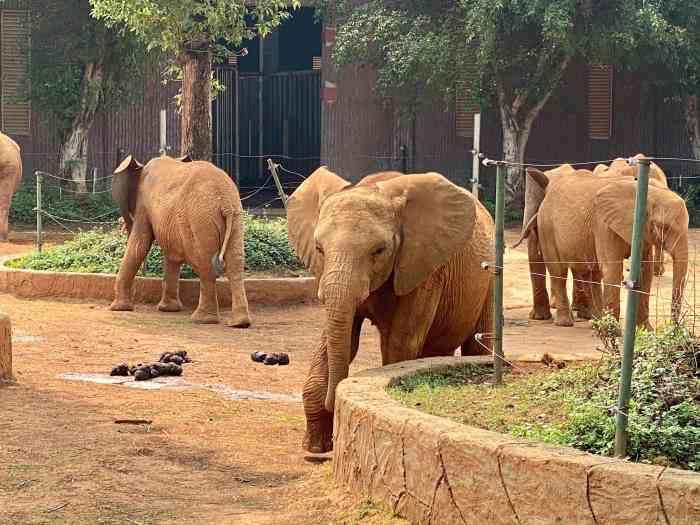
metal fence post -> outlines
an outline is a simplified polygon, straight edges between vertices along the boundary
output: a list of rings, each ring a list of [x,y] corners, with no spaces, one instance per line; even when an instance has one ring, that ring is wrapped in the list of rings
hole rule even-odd
[[[160,156],[165,156],[167,153],[167,114],[165,109],[161,109],[159,114],[160,118],[159,131],[159,139],[160,145],[159,152]]]
[[[36,180],[36,238],[37,250],[40,254],[42,251],[43,240],[42,221],[42,198],[43,176],[39,171],[35,172]]]
[[[501,385],[503,381],[503,372],[502,368],[503,362],[503,281],[504,241],[504,203],[505,165],[501,162],[497,163],[495,226],[495,257],[494,280],[494,309],[493,313],[494,331],[493,347],[494,351],[494,372],[496,385]]]
[[[284,191],[279,178],[277,171],[279,165],[273,162],[272,159],[268,158],[267,162],[279,194],[286,212],[287,208],[287,196]]]
[[[407,149],[405,145],[401,145],[400,147],[401,159],[401,172],[405,174],[407,173],[407,168],[408,170],[407,163],[408,159],[407,158]]]
[[[473,156],[472,173],[472,194],[479,200],[479,181],[480,159],[480,134],[481,114],[477,112],[474,116],[474,127],[473,148],[471,152]]]
[[[643,245],[647,202],[648,180],[650,161],[646,159],[638,159],[640,167],[638,177],[632,237],[630,274],[628,280],[623,283],[628,290],[625,320],[621,373],[618,404],[616,418],[615,455],[619,457],[626,457],[628,436],[627,431],[629,404],[631,393],[631,385],[633,366],[637,313],[639,298],[639,289],[641,278],[641,260],[643,252]]]

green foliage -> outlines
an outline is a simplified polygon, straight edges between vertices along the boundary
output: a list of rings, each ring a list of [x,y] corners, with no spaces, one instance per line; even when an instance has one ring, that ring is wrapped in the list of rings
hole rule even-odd
[[[221,55],[227,53],[226,45],[238,46],[243,40],[260,35],[265,36],[289,16],[288,8],[298,8],[301,4],[299,0],[259,0],[253,3],[240,0],[221,2],[212,2],[200,0],[90,0],[93,15],[111,27],[125,25],[131,33],[146,45],[149,50],[156,49],[168,54],[178,54],[193,46],[198,48],[203,45]]]
[[[74,120],[87,110],[86,100],[91,99],[97,102],[97,109],[105,104],[116,105],[135,93],[136,81],[140,79],[147,60],[144,48],[128,33],[107,29],[103,23],[91,18],[89,0],[30,0],[31,24],[30,98],[38,109],[55,116],[60,126],[60,132],[64,135],[72,128]],[[104,74],[99,81],[94,77],[89,80],[85,77],[86,66],[99,64]]]
[[[446,387],[454,387],[463,385],[466,383],[479,383],[492,374],[492,369],[482,366],[467,365],[459,367],[453,367],[441,372],[421,374],[405,377],[399,380],[392,388],[405,393],[411,393],[420,388],[424,389],[433,390]]]
[[[80,200],[74,199],[73,194],[65,193],[61,196],[57,190],[53,189],[49,191],[44,190],[42,207],[53,215],[67,219],[76,220],[94,219],[100,222],[117,220],[118,214],[113,199],[107,194],[101,194],[89,195]],[[10,223],[32,225],[36,224],[36,195],[34,191],[22,187],[13,197],[10,210]]]
[[[614,449],[615,417],[621,361],[617,332],[619,323],[607,313],[594,323],[596,333],[601,337],[603,357],[601,361],[558,371],[527,372],[514,369],[503,387],[496,389],[483,380],[489,375],[466,375],[459,369],[445,374],[427,374],[406,378],[388,391],[407,405],[419,407],[427,412],[488,429],[557,444],[572,446],[582,450],[603,455],[611,455]],[[629,455],[634,461],[674,466],[700,472],[700,382],[700,343],[682,326],[670,324],[653,333],[642,330],[637,331],[629,421]]]
[[[689,212],[690,227],[700,227],[700,184],[692,184],[683,193],[687,208]]]
[[[80,233],[72,240],[40,254],[34,253],[12,261],[8,265],[15,268],[67,272],[90,273],[116,273],[126,248],[126,235],[116,231],[93,230]],[[302,268],[300,261],[296,258],[288,241],[286,223],[284,219],[264,220],[245,215],[245,251],[247,271],[267,271],[298,270]],[[142,270],[144,276],[162,276],[163,257],[160,247],[154,244],[150,251]],[[190,266],[184,265],[181,274],[181,278],[191,278],[196,276]]]

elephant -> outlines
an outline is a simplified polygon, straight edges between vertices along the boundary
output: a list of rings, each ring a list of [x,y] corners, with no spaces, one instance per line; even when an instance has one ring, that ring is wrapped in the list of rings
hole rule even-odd
[[[574,275],[590,275],[593,282],[604,282],[604,292],[601,296],[600,286],[592,286],[594,314],[599,315],[604,307],[609,310],[619,319],[620,284],[622,280],[623,259],[630,256],[631,234],[637,183],[630,177],[592,175],[590,171],[580,170],[572,174],[552,179],[539,170],[528,168],[529,181],[534,181],[545,194],[535,216],[526,226],[523,237],[527,237],[536,223],[541,251],[552,279],[553,292],[557,297],[555,325],[572,326],[573,320],[563,279],[570,267]],[[649,293],[653,275],[651,252],[654,245],[660,243],[673,259],[673,316],[677,318],[688,266],[688,213],[683,199],[656,180],[650,180],[647,203],[647,212],[641,283],[636,283],[642,294],[636,324],[650,328],[648,317]]]
[[[430,356],[451,355],[458,346],[463,355],[491,354],[490,339],[474,336],[492,332],[492,278],[484,263],[494,260],[494,223],[486,208],[467,191],[457,186],[438,173],[410,174],[387,172],[371,175],[353,185],[322,165],[292,195],[288,202],[288,229],[290,241],[299,257],[318,280],[318,296],[326,311],[326,322],[303,388],[303,401],[307,423],[303,448],[314,453],[331,451],[336,386],[349,374],[349,365],[357,354],[363,320],[368,319],[378,328],[383,365]]]
[[[529,314],[529,318],[542,320],[551,319],[550,307],[557,308],[557,299],[553,291],[551,305],[546,283],[546,268],[541,253],[536,223],[534,222],[527,238],[528,256],[533,296],[533,306]],[[590,319],[592,315],[592,298],[593,276],[591,272],[585,271],[574,276],[573,297],[572,309],[576,311],[579,319]],[[539,185],[531,183],[530,177],[526,174],[526,186],[525,209],[523,224],[523,233],[536,214],[545,193]],[[603,178],[618,177],[636,177],[639,169],[637,165],[630,165],[625,159],[617,158],[610,165],[598,164],[592,173]],[[591,174],[588,170],[576,170],[569,164],[563,164],[557,168],[544,172],[549,180],[554,180],[563,175],[570,175],[576,172],[583,174]],[[666,176],[659,166],[652,162],[650,166],[650,181],[656,186],[668,188]],[[663,251],[659,240],[654,248],[655,274],[662,275],[664,270]],[[566,290],[567,275],[558,280],[563,281],[563,286]],[[645,154],[640,153],[632,157],[636,159],[644,158]],[[559,288],[553,285],[550,277],[550,288],[554,290]],[[521,240],[513,247],[517,247],[525,236],[521,235]]]
[[[196,323],[209,324],[219,322],[219,311],[216,290],[216,277],[225,273],[231,286],[232,300],[232,313],[227,325],[239,328],[248,328],[251,322],[243,281],[244,261],[243,228],[243,212],[238,190],[227,174],[209,162],[191,160],[188,156],[177,159],[165,156],[152,159],[144,166],[130,155],[115,169],[112,194],[119,206],[128,238],[126,252],[121,262],[115,284],[115,297],[110,307],[114,311],[133,310],[132,287],[134,278],[154,241],[161,247],[164,259],[164,273],[162,299],[158,305],[159,311],[174,312],[182,310],[179,294],[179,275],[182,262],[189,263],[200,278],[200,293],[198,306],[190,318]]]
[[[22,180],[22,168],[21,151],[19,145],[7,135],[0,133],[0,241],[7,241],[9,232],[9,215],[12,198],[19,188]]]

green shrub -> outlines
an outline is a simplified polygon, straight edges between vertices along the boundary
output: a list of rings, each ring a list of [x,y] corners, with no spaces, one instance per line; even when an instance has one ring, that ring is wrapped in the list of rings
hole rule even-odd
[[[79,233],[74,239],[40,254],[34,253],[8,263],[13,268],[67,272],[92,273],[116,273],[126,247],[126,236],[115,231],[92,230]],[[255,218],[245,214],[245,243],[246,271],[299,270],[303,267],[294,254],[287,237],[286,220],[282,219],[271,220]],[[163,257],[159,246],[154,244],[146,260],[143,270],[143,275],[152,276],[161,276]],[[185,278],[196,277],[190,266],[183,265],[181,276]]]
[[[76,199],[74,195],[66,192],[59,194],[58,190],[51,188],[43,192],[43,198],[42,207],[49,213],[58,217],[73,220],[95,220],[100,222],[116,220],[118,216],[116,204],[108,193],[102,193],[86,195],[83,199]],[[10,223],[17,224],[35,225],[36,221],[36,194],[33,189],[21,188],[13,197],[10,212]]]
[[[685,327],[669,324],[653,333],[638,329],[636,339],[631,401],[629,411],[629,456],[637,461],[681,466],[691,470],[700,471],[700,368],[700,346]],[[544,385],[542,395],[568,390],[568,418],[560,425],[521,425],[512,430],[517,435],[568,445],[597,454],[610,455],[614,448],[615,422],[614,414],[617,401],[621,361],[618,345],[608,338],[604,343],[605,356],[600,363],[554,375]],[[599,323],[597,330],[599,334],[610,334],[613,329],[601,328]],[[614,319],[601,323],[613,325]]]

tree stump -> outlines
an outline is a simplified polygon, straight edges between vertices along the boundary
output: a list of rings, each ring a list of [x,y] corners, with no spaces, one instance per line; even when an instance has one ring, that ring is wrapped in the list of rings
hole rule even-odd
[[[4,314],[0,314],[0,382],[12,380],[12,349],[11,326],[10,318]]]

